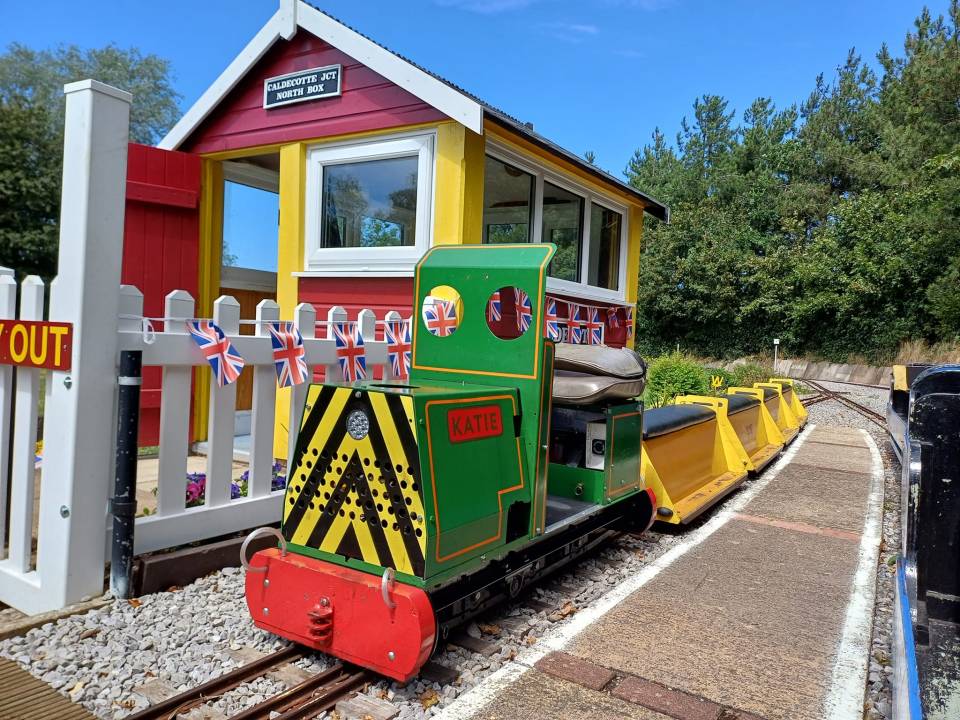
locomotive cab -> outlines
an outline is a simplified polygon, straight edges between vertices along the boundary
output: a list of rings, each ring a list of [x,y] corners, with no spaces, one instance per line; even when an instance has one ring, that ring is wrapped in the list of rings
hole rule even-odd
[[[416,674],[438,641],[450,629],[584,553],[618,529],[646,530],[654,517],[653,497],[644,491],[639,469],[642,404],[625,399],[642,393],[646,367],[631,352],[601,348],[561,349],[543,338],[546,270],[555,247],[553,245],[441,246],[428,251],[417,266],[411,373],[408,381],[332,383],[310,386],[292,461],[281,526],[285,546],[256,553],[247,576],[247,600],[255,625],[403,681]]]

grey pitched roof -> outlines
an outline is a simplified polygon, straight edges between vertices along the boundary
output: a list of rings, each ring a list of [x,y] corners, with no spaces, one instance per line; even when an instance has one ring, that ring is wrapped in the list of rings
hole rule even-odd
[[[647,212],[660,219],[669,222],[670,211],[668,206],[613,175],[589,163],[581,157],[534,131],[532,125],[525,123],[479,98],[474,94],[386,46],[311,3],[307,3],[316,10],[358,34],[404,61],[478,103],[483,109],[486,116],[496,123],[521,136],[536,145],[570,162],[603,182],[617,186],[621,191],[642,201]]]

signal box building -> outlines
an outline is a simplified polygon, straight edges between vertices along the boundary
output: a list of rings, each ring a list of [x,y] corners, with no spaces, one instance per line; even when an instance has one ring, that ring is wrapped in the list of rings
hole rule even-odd
[[[389,309],[411,314],[414,265],[428,248],[442,244],[553,242],[559,250],[549,269],[548,294],[556,299],[561,317],[579,305],[600,310],[606,345],[623,345],[632,329],[644,214],[667,220],[666,206],[548,140],[523,123],[299,0],[281,0],[278,10],[156,148],[132,146],[128,162],[127,210],[123,281],[143,289],[146,315],[162,316],[164,295],[174,289],[188,289],[197,300],[197,315],[209,317],[214,299],[226,293],[239,299],[243,316],[251,318],[260,299],[276,299],[283,319],[290,319],[298,302],[312,303],[321,319],[334,304],[344,307],[353,319],[361,308],[372,308],[381,319]],[[155,431],[160,377],[147,378],[142,403],[143,442]],[[239,383],[238,411],[250,402],[249,383]],[[197,408],[194,433],[202,436],[203,408]],[[503,322],[513,320],[507,306]]]

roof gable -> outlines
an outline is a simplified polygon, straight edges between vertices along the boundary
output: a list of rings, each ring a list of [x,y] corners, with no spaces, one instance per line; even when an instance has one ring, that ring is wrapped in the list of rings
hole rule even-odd
[[[476,133],[483,134],[483,108],[481,104],[434,76],[300,0],[282,0],[280,8],[209,88],[203,94],[159,144],[164,149],[178,149],[279,39],[291,39],[300,28],[321,39]]]

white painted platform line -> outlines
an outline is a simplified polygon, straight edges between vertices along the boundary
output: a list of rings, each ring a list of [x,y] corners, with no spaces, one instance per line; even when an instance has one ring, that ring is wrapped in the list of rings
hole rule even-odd
[[[845,720],[862,717],[871,642],[876,584],[876,575],[882,529],[882,510],[884,491],[884,466],[877,446],[867,431],[862,430],[871,453],[871,488],[868,500],[867,513],[860,545],[858,563],[831,678],[830,692],[824,702],[823,717],[827,720]]]
[[[763,473],[752,485],[730,499],[724,508],[705,524],[691,533],[681,542],[601,597],[587,608],[579,612],[555,630],[545,635],[535,649],[526,650],[434,716],[439,720],[458,720],[472,716],[493,700],[502,689],[517,681],[538,661],[550,652],[562,650],[581,632],[607,613],[631,594],[641,588],[661,572],[724,526],[734,515],[740,511],[788,465],[816,425],[809,424],[776,464]]]

